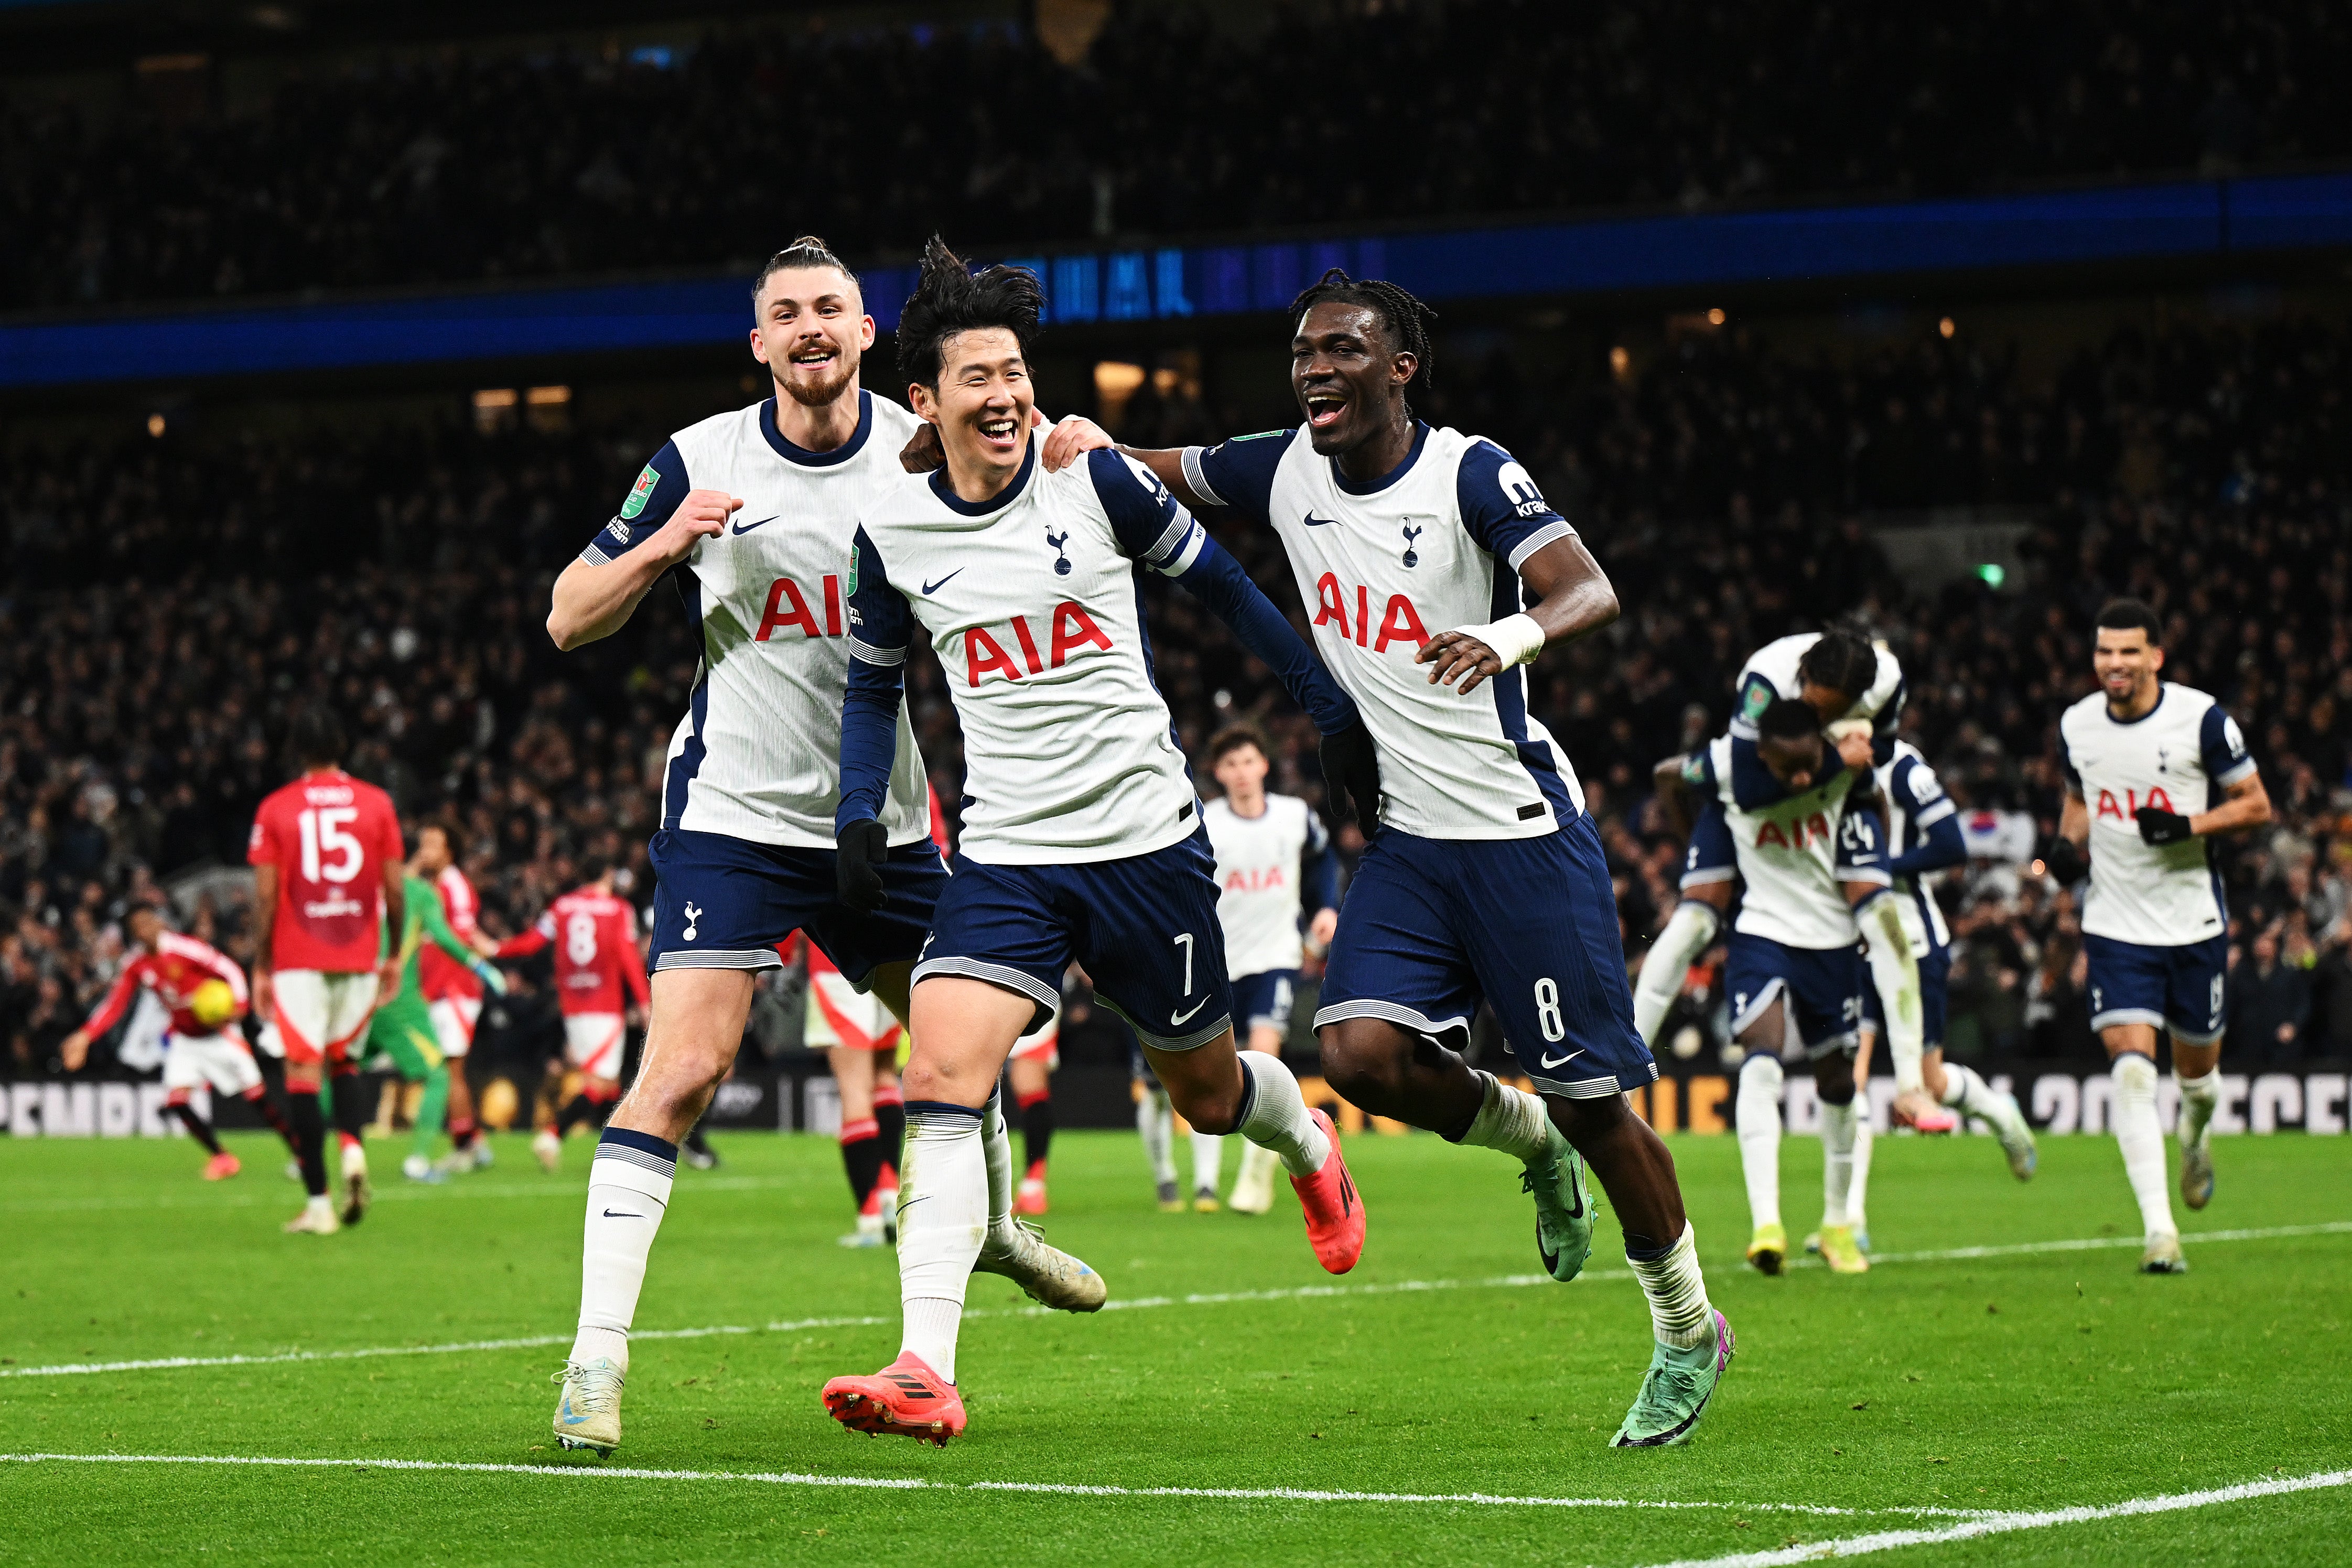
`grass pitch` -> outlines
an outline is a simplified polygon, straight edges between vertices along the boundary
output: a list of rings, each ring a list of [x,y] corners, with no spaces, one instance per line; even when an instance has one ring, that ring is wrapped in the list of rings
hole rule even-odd
[[[1157,1213],[1133,1136],[1079,1133],[1056,1140],[1050,1236],[1107,1274],[1116,1309],[1087,1319],[1028,1314],[1005,1281],[976,1278],[960,1356],[971,1430],[948,1449],[845,1434],[820,1408],[823,1381],[886,1364],[898,1343],[892,1256],[836,1248],[849,1206],[833,1144],[808,1137],[722,1136],[723,1170],[681,1173],[637,1317],[641,1331],[720,1330],[635,1343],[621,1450],[608,1462],[554,1450],[547,1423],[575,1308],[584,1140],[549,1177],[509,1136],[496,1168],[436,1189],[402,1185],[393,1147],[373,1151],[388,1189],[362,1226],[331,1239],[278,1235],[299,1200],[269,1142],[238,1139],[247,1175],[206,1186],[188,1143],[0,1141],[0,1453],[333,1460],[322,1467],[0,1461],[0,1560],[635,1563],[748,1562],[1654,1563],[1690,1559],[1796,1560],[1880,1542],[1891,1562],[2340,1563],[2350,1490],[2336,1486],[2114,1516],[2116,1503],[2352,1469],[2352,1375],[2342,1347],[2352,1255],[2352,1146],[2296,1135],[2220,1140],[2217,1201],[2190,1225],[2187,1278],[2139,1278],[2136,1218],[2111,1139],[2051,1138],[2034,1184],[2014,1184],[1990,1139],[1881,1140],[1870,1203],[1882,1266],[1858,1280],[1806,1268],[1767,1281],[1740,1265],[1747,1228],[1733,1139],[1675,1139],[1714,1299],[1738,1332],[1740,1356],[1691,1448],[1625,1454],[1604,1448],[1647,1363],[1647,1319],[1606,1216],[1586,1281],[1536,1283],[1531,1214],[1507,1161],[1425,1136],[1351,1138],[1348,1151],[1370,1213],[1364,1263],[1337,1282],[1316,1269],[1288,1199],[1266,1218]],[[1817,1214],[1818,1143],[1784,1145],[1791,1235]],[[40,1375],[38,1367],[171,1358],[216,1364]],[[2340,1227],[2199,1243],[2195,1231]],[[2092,1515],[2044,1524],[2017,1515],[2082,1506]],[[542,1337],[551,1343],[334,1356]]]

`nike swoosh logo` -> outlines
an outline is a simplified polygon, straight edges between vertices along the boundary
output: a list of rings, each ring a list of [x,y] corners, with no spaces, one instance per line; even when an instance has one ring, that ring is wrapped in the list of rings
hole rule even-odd
[[[1304,522],[1309,527],[1318,527],[1334,526],[1338,520],[1318,517],[1310,511],[1305,515]]]
[[[936,581],[923,584],[920,591],[927,595],[934,592],[955,576],[960,574],[961,569],[957,569]]]
[[[607,1218],[646,1218],[643,1214],[610,1210],[609,1208],[604,1211],[604,1216]]]
[[[1192,1017],[1197,1014],[1205,1005],[1208,998],[1204,997],[1202,1001],[1195,1004],[1193,1008],[1179,1014],[1171,1015],[1171,1026],[1181,1026]]]
[[[1560,1066],[1579,1056],[1584,1054],[1583,1051],[1578,1049],[1556,1059],[1548,1052],[1544,1053],[1540,1060],[1540,1066],[1548,1070]]]
[[[733,526],[732,532],[738,536],[747,533],[763,526],[768,522],[776,520],[777,514],[749,524],[738,523]]]

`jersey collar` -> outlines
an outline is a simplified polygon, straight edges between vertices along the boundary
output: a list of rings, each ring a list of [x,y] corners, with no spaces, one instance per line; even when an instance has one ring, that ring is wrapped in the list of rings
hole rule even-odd
[[[2105,703],[2103,695],[2103,713],[2110,724],[2119,727],[2131,727],[2150,719],[2160,710],[2167,694],[2167,683],[2160,682],[2158,700],[2147,712],[2134,718],[2117,718],[2111,706]]]
[[[1327,459],[1334,484],[1343,493],[1360,496],[1376,494],[1398,483],[1413,468],[1423,451],[1430,428],[1425,422],[1416,419],[1412,443],[1406,457],[1389,473],[1369,483],[1359,485],[1349,480],[1341,470],[1337,458]]]
[[[1010,506],[1021,497],[1033,474],[1036,462],[1037,442],[1034,429],[1024,453],[1024,462],[1013,480],[994,497],[983,502],[967,502],[955,494],[944,465],[929,474],[929,484],[934,495],[946,506],[960,515],[973,517],[988,517]]]
[[[818,453],[800,446],[782,436],[776,424],[776,398],[772,395],[760,405],[759,426],[772,450],[786,460],[803,467],[826,467],[847,462],[858,454],[871,435],[874,421],[871,394],[863,389],[859,391],[859,419],[852,436],[838,448]]]

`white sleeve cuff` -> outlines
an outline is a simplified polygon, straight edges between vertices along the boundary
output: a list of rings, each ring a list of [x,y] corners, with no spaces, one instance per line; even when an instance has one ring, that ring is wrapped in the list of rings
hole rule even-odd
[[[1515,572],[1520,569],[1524,561],[1538,550],[1560,539],[1577,537],[1575,529],[1564,520],[1555,520],[1534,531],[1512,549],[1507,558],[1507,563]]]

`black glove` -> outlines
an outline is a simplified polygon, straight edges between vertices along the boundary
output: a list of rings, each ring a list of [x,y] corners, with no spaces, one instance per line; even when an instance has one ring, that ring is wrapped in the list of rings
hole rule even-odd
[[[886,902],[886,892],[878,867],[887,860],[888,849],[887,831],[877,821],[868,818],[853,821],[837,831],[836,878],[837,899],[842,904],[863,913],[877,910]]]
[[[1379,830],[1381,786],[1377,751],[1370,732],[1360,721],[1320,739],[1319,759],[1327,788],[1327,801],[1337,820],[1345,821],[1351,814],[1368,841]]]
[[[2062,836],[2053,836],[2042,857],[2045,871],[2060,886],[2071,886],[2080,881],[2088,872],[2088,862],[2083,850],[2072,841]]]
[[[2184,841],[2193,837],[2189,816],[2150,806],[2141,806],[2134,813],[2143,842],[2152,846],[2160,846]]]

